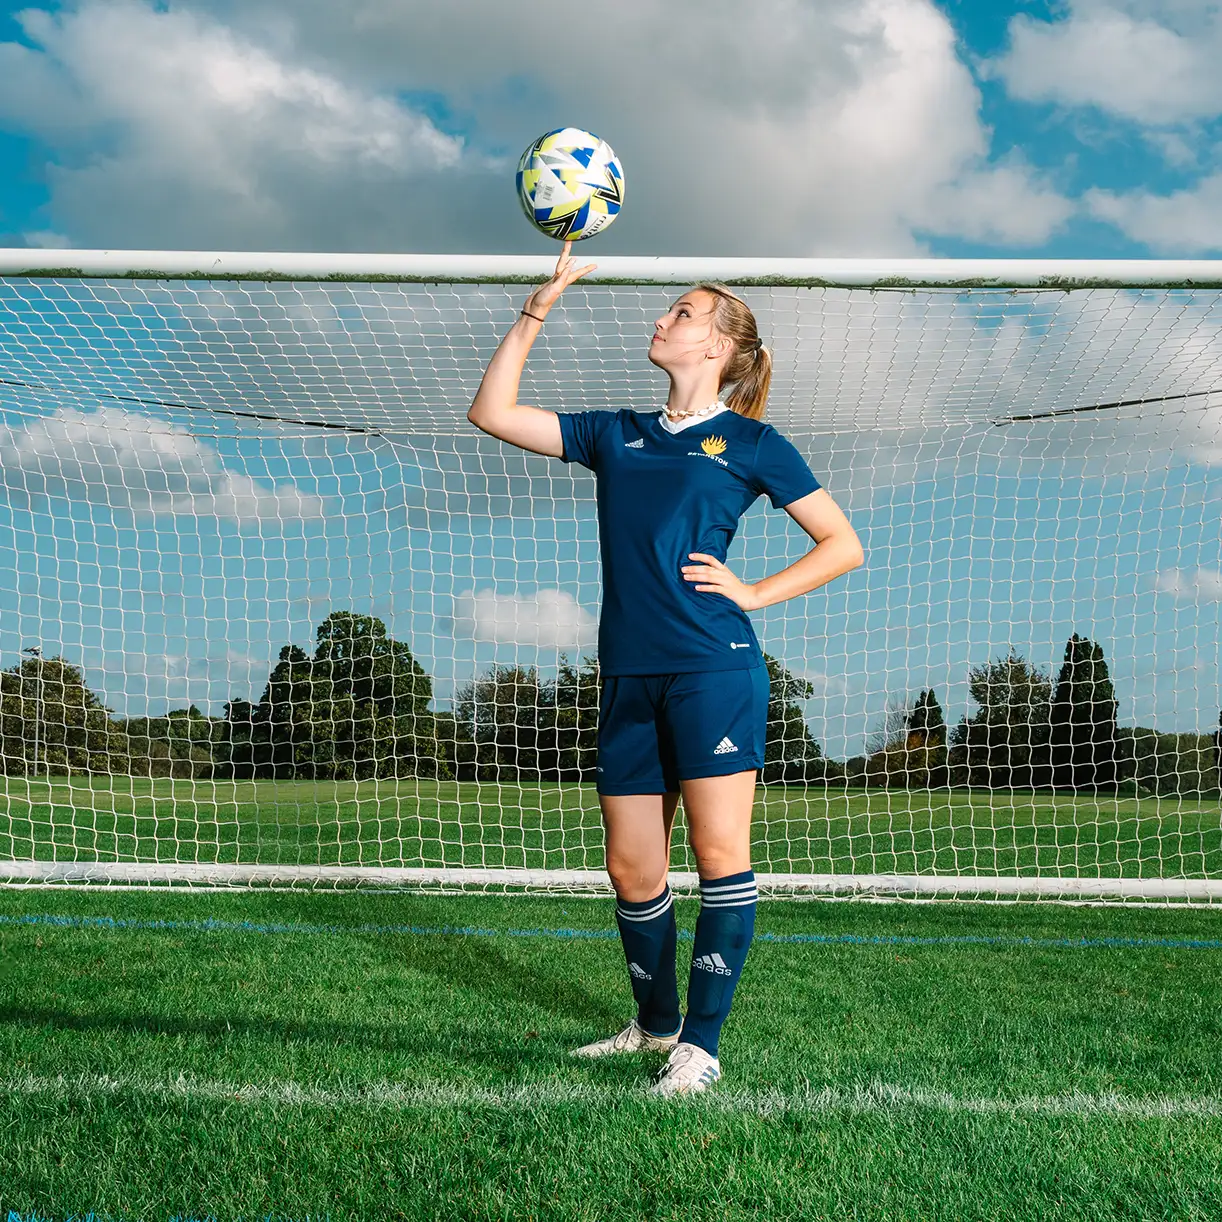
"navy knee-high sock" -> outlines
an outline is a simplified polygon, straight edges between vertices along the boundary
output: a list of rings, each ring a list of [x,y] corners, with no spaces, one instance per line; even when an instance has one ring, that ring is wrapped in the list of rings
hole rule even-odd
[[[696,1044],[716,1057],[721,1028],[729,1012],[735,988],[741,974],[753,934],[757,895],[754,871],[749,870],[722,878],[701,881],[701,907],[697,922],[689,983],[687,1013],[680,1038],[681,1042]]]
[[[638,1011],[637,1021],[644,1030],[654,1035],[671,1035],[679,1029],[680,1021],[676,968],[676,924],[672,894],[667,885],[659,895],[645,902],[617,901],[616,915]]]

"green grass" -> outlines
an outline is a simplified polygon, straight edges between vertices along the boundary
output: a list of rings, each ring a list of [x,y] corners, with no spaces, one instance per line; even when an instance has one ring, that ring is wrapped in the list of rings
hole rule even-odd
[[[0,780],[0,858],[173,861],[185,852],[200,862],[241,862],[601,869],[603,836],[593,787],[544,784],[504,785],[426,781],[221,783],[108,777],[65,780]],[[817,789],[772,787],[758,791],[753,851],[757,869],[817,873],[921,872],[988,874],[1073,873],[1095,875],[1203,877],[1222,873],[1222,823],[1217,802],[1162,798],[1094,798],[1026,792],[871,790],[829,794]],[[677,844],[674,865],[691,868],[687,849]]]
[[[161,1219],[172,1217],[658,1219],[803,1218],[1215,1218],[1222,1215],[1222,1069],[1222,914],[1202,909],[803,903],[761,904],[758,938],[721,1048],[725,1080],[705,1098],[661,1103],[644,1096],[652,1061],[572,1062],[567,1049],[623,1023],[630,997],[619,946],[611,933],[610,902],[595,900],[257,892],[202,893],[0,890],[0,1214]],[[691,930],[696,905],[680,902],[680,930]]]

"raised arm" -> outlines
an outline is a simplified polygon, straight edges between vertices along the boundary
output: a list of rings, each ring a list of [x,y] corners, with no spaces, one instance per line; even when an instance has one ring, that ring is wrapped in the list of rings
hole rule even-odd
[[[552,278],[534,290],[526,302],[523,311],[503,339],[488,365],[468,415],[469,421],[488,434],[525,449],[552,457],[561,457],[563,452],[560,424],[555,412],[516,403],[520,379],[530,348],[539,332],[542,320],[567,286],[594,269],[594,264],[575,269],[570,254],[571,242],[566,242]]]

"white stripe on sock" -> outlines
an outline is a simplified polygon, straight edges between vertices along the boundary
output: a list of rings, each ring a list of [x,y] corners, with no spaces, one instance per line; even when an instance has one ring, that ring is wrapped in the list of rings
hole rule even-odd
[[[741,891],[745,889],[755,890],[757,885],[754,879],[738,883],[710,885],[702,882],[700,888],[701,894],[713,896]]]
[[[702,894],[701,901],[702,908],[715,908],[733,906],[743,906],[756,903],[758,899],[758,890],[753,885],[746,891],[733,891],[713,896]]]
[[[643,911],[627,911],[621,905],[617,905],[616,913],[628,921],[641,922],[651,920],[661,915],[673,906],[673,894],[668,891],[665,898],[652,907]]]

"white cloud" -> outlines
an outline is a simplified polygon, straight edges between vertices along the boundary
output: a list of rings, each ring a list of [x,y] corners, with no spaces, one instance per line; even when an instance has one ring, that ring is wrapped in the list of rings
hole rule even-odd
[[[321,517],[322,501],[287,483],[271,488],[244,474],[224,470],[216,451],[178,425],[111,407],[103,407],[89,413],[66,407],[18,426],[0,425],[0,484],[13,495],[30,500],[46,497],[90,501],[141,514],[179,514],[230,519],[245,523]]]
[[[193,704],[219,715],[221,704],[233,694],[255,689],[252,696],[257,700],[272,664],[265,656],[250,655],[216,640],[195,639],[188,643],[194,652],[190,655],[163,648],[167,638],[132,633],[125,640],[139,639],[142,649],[116,643],[112,647],[93,645],[83,649],[83,664],[91,684],[119,716],[153,715],[172,708]]]
[[[992,67],[1014,97],[1069,106],[1093,106],[1115,116],[1142,124],[1161,125],[1191,122],[1216,116],[1222,109],[1222,74],[1217,70],[1222,53],[1222,13],[1216,4],[1184,3],[1179,0],[1070,0],[1066,18],[1046,22],[1022,14],[1011,19],[1009,49]]]
[[[344,202],[354,216],[363,215],[370,183],[399,183],[416,173],[455,168],[463,158],[463,144],[393,97],[342,82],[326,72],[285,61],[207,17],[182,8],[167,10],[128,0],[87,0],[76,9],[53,14],[29,9],[18,18],[35,49],[15,43],[0,44],[0,116],[48,140],[59,153],[48,169],[53,211],[83,241],[109,236],[134,246],[237,243],[258,233],[275,250],[296,225],[301,243],[300,213],[327,183],[329,210]]]
[[[1170,594],[1179,599],[1196,603],[1222,603],[1222,570],[1206,567],[1201,567],[1191,570],[1171,569],[1160,572],[1156,580],[1155,590]]]
[[[834,675],[815,668],[796,665],[787,668],[797,677],[811,684],[814,690],[810,699],[814,700],[833,695],[843,695],[847,693],[848,685],[843,675]]]
[[[541,647],[583,647],[594,643],[597,623],[595,617],[578,604],[572,594],[560,589],[542,589],[531,595],[499,595],[492,591],[475,592],[455,598],[454,618],[456,635],[473,637],[477,640]]]
[[[1037,245],[1068,220],[1074,206],[1019,157],[1008,162],[967,173],[957,182],[934,190],[931,194],[931,209],[940,219],[939,228],[963,238],[1000,244],[1015,243]]]
[[[459,5],[410,0],[303,1],[286,10],[282,0],[199,0],[193,9],[156,10],[134,0],[86,0],[74,11],[23,17],[33,47],[0,47],[0,113],[54,149],[49,216],[80,245],[534,251],[541,247],[513,203],[511,164],[477,154],[399,99],[405,91],[435,95],[463,118],[480,148],[510,154],[562,118],[610,138],[626,164],[628,207],[599,250],[781,254],[917,253],[926,234],[978,237],[1003,244],[1040,242],[1065,219],[1069,205],[1020,160],[993,166],[977,88],[957,54],[954,28],[932,0],[759,0],[747,21],[731,0],[678,0],[662,9],[648,0],[626,0],[598,14],[597,37],[575,55],[554,53],[556,31],[571,27],[573,11],[561,0],[512,7],[487,0]]]
[[[1146,128],[1142,133],[1144,139],[1169,166],[1179,170],[1187,170],[1195,168],[1201,163],[1202,152],[1189,137],[1177,131],[1165,129]]]
[[[72,246],[71,239],[65,235],[52,230],[34,230],[21,234],[28,247],[47,249],[64,249]]]
[[[1085,194],[1085,204],[1092,215],[1116,226],[1130,238],[1143,243],[1156,252],[1168,255],[1198,255],[1222,249],[1222,171],[1201,179],[1190,188],[1163,195],[1145,190],[1118,193],[1095,189]]]

